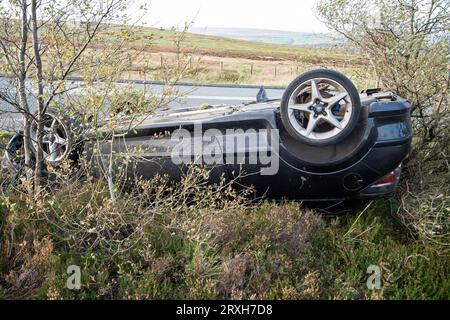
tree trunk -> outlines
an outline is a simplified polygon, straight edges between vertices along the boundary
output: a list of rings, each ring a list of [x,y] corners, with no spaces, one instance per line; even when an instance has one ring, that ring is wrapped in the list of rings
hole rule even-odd
[[[110,193],[110,197],[113,204],[117,203],[116,202],[116,196],[114,188],[113,171],[113,156],[114,150],[113,152],[114,139],[114,135],[113,133],[111,140],[110,154],[110,158],[107,175],[108,188]]]
[[[37,75],[38,95],[38,109],[36,118],[37,126],[36,145],[37,143],[36,152],[36,163],[35,168],[34,183],[36,191],[39,191],[40,186],[41,186],[44,161],[43,156],[43,145],[42,141],[43,125],[43,119],[45,112],[44,105],[44,101],[42,65],[41,57],[39,47],[38,28],[37,23],[37,7],[36,0],[31,0],[31,12],[32,34],[32,38],[34,53],[36,68]]]
[[[27,22],[28,18],[27,13],[27,6],[28,8],[27,0],[21,0],[21,5],[22,15],[20,23],[21,29],[21,40],[19,53],[18,84],[19,102],[20,110],[24,118],[23,122],[24,126],[24,134],[23,132],[24,144],[25,170],[27,176],[27,180],[31,181],[32,177],[31,172],[32,172],[31,149],[30,127],[31,125],[30,113],[26,93],[26,69],[25,62],[28,37],[28,29]]]

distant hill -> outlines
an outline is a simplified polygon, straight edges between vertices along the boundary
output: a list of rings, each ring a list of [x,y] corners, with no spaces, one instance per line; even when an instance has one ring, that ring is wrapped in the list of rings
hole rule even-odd
[[[237,28],[220,28],[198,27],[189,28],[189,32],[199,34],[223,37],[233,39],[243,40],[286,45],[297,45],[309,47],[329,47],[343,40],[329,33],[313,33],[303,32],[283,31],[263,29]]]

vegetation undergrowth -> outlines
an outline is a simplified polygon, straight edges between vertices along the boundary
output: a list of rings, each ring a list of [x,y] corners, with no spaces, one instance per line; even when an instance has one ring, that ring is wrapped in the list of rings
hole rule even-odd
[[[4,191],[0,199],[1,227],[0,294],[3,298],[85,299],[365,299],[448,299],[450,290],[449,273],[449,256],[437,250],[409,232],[396,216],[399,201],[381,199],[371,203],[356,214],[333,217],[325,217],[294,202],[277,203],[266,201],[251,205],[245,200],[248,195],[236,192],[225,182],[217,188],[208,187],[206,176],[197,171],[175,186],[168,186],[161,177],[156,181],[136,183],[136,189],[123,191],[115,204],[111,202],[105,182],[88,178],[80,184],[66,185],[39,198],[32,198],[17,186]],[[81,290],[68,290],[67,285],[67,268],[73,264],[81,268]],[[366,283],[370,273],[366,272],[371,265],[381,269],[381,287],[376,290],[369,290]]]

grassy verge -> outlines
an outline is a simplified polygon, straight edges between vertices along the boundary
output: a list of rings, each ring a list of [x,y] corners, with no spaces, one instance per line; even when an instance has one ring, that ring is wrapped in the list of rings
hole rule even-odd
[[[279,203],[263,202],[255,206],[243,205],[234,199],[223,201],[209,189],[202,191],[197,204],[187,204],[174,198],[180,189],[170,190],[171,197],[152,192],[153,202],[144,206],[135,198],[124,195],[115,206],[109,202],[107,190],[97,183],[84,183],[84,192],[76,186],[47,196],[34,208],[24,195],[16,192],[7,193],[0,197],[2,253],[0,265],[0,293],[5,298],[25,297],[59,299],[217,299],[446,299],[450,298],[449,256],[440,254],[405,230],[394,215],[396,204],[393,199],[375,201],[358,214],[326,218],[293,202]],[[66,289],[68,265],[81,266],[81,290]],[[369,290],[366,283],[369,276],[367,269],[372,266],[380,269],[380,289]]]

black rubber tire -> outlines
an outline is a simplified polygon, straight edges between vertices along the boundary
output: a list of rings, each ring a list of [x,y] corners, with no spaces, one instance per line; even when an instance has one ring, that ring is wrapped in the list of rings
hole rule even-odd
[[[282,97],[280,109],[282,123],[286,131],[295,139],[309,145],[316,146],[324,146],[336,144],[343,141],[355,128],[359,120],[361,109],[361,105],[359,93],[353,83],[344,75],[334,70],[322,69],[316,69],[302,74],[292,81],[286,89]],[[327,78],[335,81],[345,88],[351,98],[353,111],[348,124],[342,131],[333,137],[322,140],[318,140],[310,139],[301,135],[290,123],[288,113],[288,105],[290,97],[297,87],[303,83],[314,78]]]

